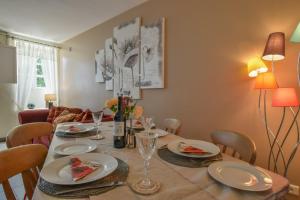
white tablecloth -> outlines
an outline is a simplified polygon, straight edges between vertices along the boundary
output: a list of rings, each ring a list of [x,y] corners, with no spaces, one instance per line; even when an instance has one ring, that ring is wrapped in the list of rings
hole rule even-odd
[[[249,192],[237,190],[223,185],[215,181],[208,175],[206,167],[198,168],[189,168],[177,166],[166,162],[160,158],[156,153],[150,161],[150,174],[151,178],[161,183],[161,188],[159,192],[153,195],[147,196],[139,195],[131,191],[128,185],[121,186],[97,196],[91,196],[86,199],[95,200],[120,200],[118,199],[126,200],[143,199],[150,200],[154,199],[173,200],[179,199],[186,200],[195,200],[199,199],[206,200],[230,200],[251,199],[255,200],[264,199],[277,199],[287,193],[288,180],[278,175],[271,172],[267,172],[272,176],[273,182],[273,186],[271,190],[264,192]],[[129,167],[129,175],[127,181],[129,184],[137,180],[143,176],[143,161],[137,150],[138,149],[114,149],[112,143],[112,122],[102,123],[102,133],[106,138],[102,140],[95,141],[98,145],[96,152],[102,152],[119,158],[128,163]],[[87,138],[81,138],[71,139],[61,138],[54,136],[48,154],[45,165],[61,156],[55,155],[53,149],[58,145],[68,141],[81,140],[90,140]],[[59,199],[45,194],[36,188],[33,199],[52,200]],[[164,137],[158,139],[158,146],[159,147],[180,137],[170,134]],[[239,161],[237,159],[224,155],[224,160],[232,160]]]

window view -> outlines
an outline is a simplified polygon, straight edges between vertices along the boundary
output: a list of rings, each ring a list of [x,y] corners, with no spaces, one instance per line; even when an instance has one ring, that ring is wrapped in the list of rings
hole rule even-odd
[[[42,58],[38,58],[37,60],[36,71],[36,87],[39,88],[45,88],[46,85],[45,84],[44,73],[42,68],[41,59]]]

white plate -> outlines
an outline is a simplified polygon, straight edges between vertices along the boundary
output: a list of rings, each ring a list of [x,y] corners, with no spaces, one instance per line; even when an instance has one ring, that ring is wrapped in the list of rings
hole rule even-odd
[[[212,164],[208,167],[208,171],[211,176],[218,181],[228,186],[242,190],[251,191],[264,191],[270,189],[272,186],[272,178],[266,173],[252,166],[247,163],[238,162],[224,161],[220,161]]]
[[[96,149],[97,147],[98,146],[94,143],[89,142],[85,141],[77,142],[73,141],[75,142],[69,142],[59,145],[54,148],[54,152],[61,155],[68,155],[81,154],[90,152]]]
[[[64,132],[71,134],[83,133],[86,132],[91,131],[95,129],[95,126],[90,124],[69,124],[65,125],[59,126],[58,130]],[[72,126],[75,127],[79,129],[79,131],[72,131],[68,129]]]
[[[180,139],[179,139],[168,144],[168,149],[174,153],[182,156],[196,158],[201,158],[212,157],[217,155],[221,152],[220,151],[219,147],[209,142],[207,142],[199,140]],[[194,146],[194,147],[203,149],[205,151],[210,152],[210,154],[206,154],[200,155],[193,154],[183,153],[179,151],[179,146],[177,145],[181,142],[183,142],[188,145]]]
[[[159,138],[160,137],[163,137],[169,134],[170,133],[166,131],[161,129],[152,129],[154,130],[150,130],[150,132],[153,132],[157,134]]]
[[[59,123],[59,126],[65,126],[78,125],[82,125],[82,123],[78,122],[62,122],[64,123]]]
[[[75,182],[72,179],[71,169],[69,163],[71,158],[75,156],[70,156],[65,157],[57,159],[45,166],[43,168],[40,174],[42,178],[51,183],[63,185],[76,185],[91,182],[103,178],[111,173],[117,168],[118,164],[117,160],[113,157],[108,155],[97,153],[85,153],[87,154],[77,155],[77,157],[82,161],[89,161],[96,162],[102,165],[96,170],[82,179]]]

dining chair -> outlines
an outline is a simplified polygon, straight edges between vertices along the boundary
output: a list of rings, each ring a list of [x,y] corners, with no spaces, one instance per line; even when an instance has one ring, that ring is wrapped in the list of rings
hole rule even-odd
[[[8,134],[6,138],[6,144],[8,148],[10,148],[22,145],[36,143],[41,143],[47,146],[49,146],[49,144],[45,142],[43,142],[43,139],[50,141],[52,136],[53,128],[52,124],[51,124],[47,122],[36,122],[34,123],[22,124],[12,129]]]
[[[31,199],[38,180],[39,175],[39,171],[41,170],[47,155],[47,149],[44,145],[38,144],[31,144],[29,145],[25,145],[4,150],[0,152],[0,184],[2,184],[6,198],[9,200],[14,200],[16,199],[8,180],[11,177],[21,173],[25,190],[26,192],[26,196]]]
[[[173,118],[168,118],[164,119],[164,124],[163,122],[166,131],[171,133],[177,135],[180,127],[181,126],[181,122],[177,119]]]
[[[236,157],[247,162],[251,164],[254,164],[256,159],[256,146],[253,140],[247,136],[237,132],[231,131],[222,130],[213,131],[210,135],[213,142],[214,143],[221,146],[222,148],[222,153],[228,153],[228,155],[231,151],[231,156]]]

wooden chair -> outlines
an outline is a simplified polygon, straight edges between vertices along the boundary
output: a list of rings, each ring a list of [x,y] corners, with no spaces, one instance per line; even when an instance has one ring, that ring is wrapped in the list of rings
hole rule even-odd
[[[14,200],[16,199],[13,192],[8,180],[11,177],[21,173],[27,197],[31,199],[38,180],[39,175],[38,170],[41,170],[47,155],[47,149],[44,145],[38,144],[32,144],[28,145],[25,145],[1,151],[0,152],[0,184],[2,184],[7,200]]]
[[[164,121],[164,126],[166,131],[177,135],[180,127],[181,126],[181,122],[177,119],[173,118],[166,118]]]
[[[6,140],[6,144],[8,148],[10,148],[22,145],[28,144],[32,144],[34,140],[38,139],[36,138],[46,137],[50,139],[52,136],[53,128],[52,124],[51,124],[47,122],[34,122],[36,123],[31,123],[20,125],[12,129],[8,134]],[[40,142],[35,142],[38,143]]]
[[[214,143],[223,146],[222,151],[224,153],[228,152],[229,149],[231,149],[232,153],[231,155],[247,162],[251,164],[254,164],[256,159],[256,146],[253,140],[245,135],[235,132],[231,131],[219,130],[211,133],[211,138],[213,142]]]

